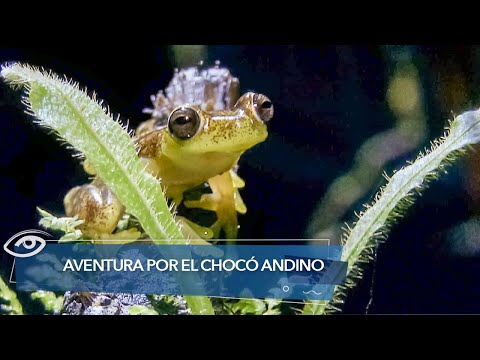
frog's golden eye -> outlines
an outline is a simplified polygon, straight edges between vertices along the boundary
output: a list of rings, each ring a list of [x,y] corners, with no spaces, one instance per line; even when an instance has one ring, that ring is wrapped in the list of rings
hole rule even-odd
[[[253,96],[253,104],[256,114],[262,122],[266,123],[270,121],[272,119],[274,112],[273,105],[269,98],[264,95],[256,93]]]
[[[187,107],[180,107],[172,112],[169,117],[168,122],[168,127],[171,134],[175,137],[179,139],[184,140],[188,139],[192,137],[197,133],[200,126],[201,120],[198,114],[194,109]]]

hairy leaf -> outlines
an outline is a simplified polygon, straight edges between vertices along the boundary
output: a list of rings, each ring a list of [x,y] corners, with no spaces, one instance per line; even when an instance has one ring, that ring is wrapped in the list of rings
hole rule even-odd
[[[25,88],[26,92],[24,103],[31,114],[39,119],[39,124],[55,131],[61,139],[65,140],[84,155],[94,167],[98,175],[115,194],[123,204],[128,212],[136,217],[152,240],[169,239],[171,244],[182,244],[185,240],[170,211],[158,181],[144,169],[144,165],[138,156],[130,134],[119,122],[114,119],[102,102],[96,100],[95,93],[91,97],[73,81],[28,65],[14,64],[2,68],[1,75],[12,86]],[[188,297],[189,305],[194,313],[213,314],[213,309],[208,298],[196,297]]]
[[[366,206],[366,210],[358,215],[358,220],[353,227],[346,232],[342,257],[342,261],[348,261],[347,277],[344,284],[337,286],[332,300],[328,302],[322,302],[306,305],[303,314],[320,314],[339,311],[349,288],[354,287],[363,274],[363,267],[374,258],[375,249],[380,241],[385,240],[390,226],[396,221],[402,217],[406,208],[414,202],[414,195],[426,188],[428,181],[437,178],[447,165],[453,161],[467,146],[480,142],[480,110],[466,112],[456,117],[443,137],[434,141],[430,149],[425,154],[421,153],[414,162],[398,171],[390,178],[386,177],[388,181],[387,185],[378,192],[372,205]]]

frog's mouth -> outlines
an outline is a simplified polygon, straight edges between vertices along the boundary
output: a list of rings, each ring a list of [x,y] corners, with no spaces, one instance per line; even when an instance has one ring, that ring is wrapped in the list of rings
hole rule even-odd
[[[249,121],[246,123],[219,123],[202,130],[192,138],[185,140],[172,139],[175,145],[171,144],[180,152],[201,154],[212,153],[236,153],[243,152],[261,142],[265,141],[268,135],[267,128],[265,124],[259,121]]]
[[[263,136],[258,136],[250,138],[249,141],[234,143],[236,142],[226,142],[222,151],[222,152],[227,153],[234,153],[243,152],[266,140],[266,139],[268,135],[266,132]]]
[[[266,131],[265,133],[252,135],[245,139],[245,138],[238,139],[234,138],[227,138],[226,140],[220,141],[213,146],[212,145],[212,150],[216,152],[230,153],[234,153],[243,152],[262,142],[266,140],[268,134]]]

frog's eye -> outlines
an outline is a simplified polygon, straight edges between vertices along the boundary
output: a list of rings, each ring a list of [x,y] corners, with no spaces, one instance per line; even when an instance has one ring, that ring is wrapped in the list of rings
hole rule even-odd
[[[173,111],[170,115],[168,122],[168,127],[171,134],[177,138],[183,140],[188,139],[194,136],[198,131],[201,122],[200,118],[198,114],[194,109],[187,107],[182,107]]]
[[[273,105],[269,98],[264,95],[255,93],[253,96],[253,104],[256,114],[262,122],[266,123],[270,121],[272,119],[274,112]]]

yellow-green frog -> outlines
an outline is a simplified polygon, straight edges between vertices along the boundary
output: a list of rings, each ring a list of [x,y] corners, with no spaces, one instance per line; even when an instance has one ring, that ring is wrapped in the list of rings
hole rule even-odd
[[[244,182],[236,173],[237,163],[241,155],[248,149],[266,139],[268,134],[266,124],[273,116],[273,105],[265,95],[249,92],[238,98],[239,81],[217,63],[214,67],[191,67],[176,72],[168,87],[151,98],[155,108],[144,110],[153,116],[137,128],[135,139],[139,154],[149,172],[158,178],[168,199],[179,205],[183,200],[184,192],[207,182],[212,193],[202,195],[199,200],[182,202],[187,207],[215,211],[217,219],[210,229],[205,229],[184,219],[182,229],[187,236],[198,234],[205,238],[218,237],[223,229],[226,239],[236,239],[238,230],[237,212],[244,214],[247,210],[237,189],[244,187]],[[76,187],[69,191],[64,200],[67,216],[77,215],[85,221],[82,227],[83,232],[95,239],[108,237],[115,229],[124,212],[124,208],[115,196],[98,178],[90,184]],[[95,174],[86,162],[85,171]]]

